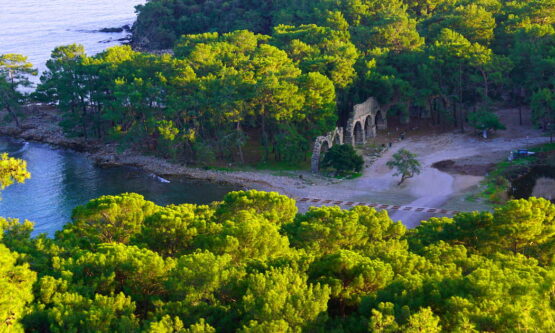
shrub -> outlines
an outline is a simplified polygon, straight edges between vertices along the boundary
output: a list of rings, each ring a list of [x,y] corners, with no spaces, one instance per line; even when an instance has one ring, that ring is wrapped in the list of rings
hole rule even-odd
[[[363,158],[356,152],[352,146],[348,145],[334,145],[325,155],[322,163],[322,167],[334,169],[337,173],[337,174],[342,175],[361,171],[363,166],[364,162]]]

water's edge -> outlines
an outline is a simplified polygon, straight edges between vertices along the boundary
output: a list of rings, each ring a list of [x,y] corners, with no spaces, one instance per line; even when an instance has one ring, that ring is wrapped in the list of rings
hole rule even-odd
[[[178,164],[159,157],[145,155],[135,151],[128,150],[122,153],[117,152],[117,144],[107,144],[97,141],[86,141],[81,138],[67,138],[57,124],[57,117],[55,109],[34,106],[27,106],[30,116],[22,120],[22,127],[18,128],[13,125],[5,126],[0,126],[0,135],[28,141],[49,144],[58,148],[68,149],[80,153],[84,153],[98,167],[135,167],[162,178],[173,177],[182,177],[219,184],[238,186],[246,189],[277,190],[271,183],[243,176],[241,172],[208,170]]]
[[[36,233],[46,232],[51,235],[69,221],[74,208],[102,195],[118,195],[122,193],[131,192],[143,195],[146,199],[162,205],[189,203],[206,204],[221,200],[227,192],[242,189],[236,186],[183,177],[163,178],[133,166],[118,166],[107,168],[98,168],[87,154],[49,144],[34,141],[30,142],[11,137],[0,137],[0,150],[8,152],[11,156],[25,160],[32,177],[23,184],[15,184],[2,191],[2,200],[0,200],[0,216],[21,219],[27,219],[36,223]]]

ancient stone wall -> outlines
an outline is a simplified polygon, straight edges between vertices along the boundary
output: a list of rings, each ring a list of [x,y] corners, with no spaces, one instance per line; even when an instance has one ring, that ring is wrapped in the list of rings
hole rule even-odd
[[[314,144],[312,156],[311,161],[311,168],[313,172],[318,172],[321,159],[322,155],[330,148],[335,144],[343,144],[344,132],[342,127],[336,127],[334,131],[329,132],[326,136],[321,136],[316,139]]]
[[[316,138],[313,149],[313,153],[311,161],[311,168],[313,172],[318,172],[321,158],[325,152],[335,144],[349,144],[354,146],[366,143],[369,138],[376,137],[378,129],[382,130],[387,128],[387,121],[385,115],[381,110],[379,105],[375,98],[371,97],[363,103],[355,105],[352,113],[348,120],[346,128],[338,128],[324,136]]]

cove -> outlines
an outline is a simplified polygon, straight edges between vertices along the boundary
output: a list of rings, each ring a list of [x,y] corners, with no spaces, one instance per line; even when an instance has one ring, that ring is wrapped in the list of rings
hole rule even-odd
[[[84,154],[39,143],[18,141],[10,138],[0,137],[0,152],[8,152],[10,156],[26,160],[32,177],[23,184],[12,185],[2,192],[0,203],[0,216],[30,220],[35,223],[35,234],[46,233],[51,236],[71,219],[72,209],[102,195],[114,195],[127,192],[135,192],[160,205],[190,203],[205,204],[222,199],[226,193],[238,189],[240,187],[183,178],[171,178],[170,182],[137,168],[127,167],[99,168]]]

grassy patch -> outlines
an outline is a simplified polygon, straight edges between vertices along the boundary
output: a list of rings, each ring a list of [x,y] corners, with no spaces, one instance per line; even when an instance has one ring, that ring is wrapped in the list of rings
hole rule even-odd
[[[530,149],[531,151],[539,153],[546,152],[551,152],[555,151],[555,143],[547,143],[549,144],[544,144]]]
[[[222,171],[230,172],[237,171],[274,171],[280,173],[284,173],[303,170],[308,170],[310,166],[309,162],[295,163],[292,164],[284,162],[261,162],[256,164],[250,165],[246,164],[244,165],[238,164],[234,164],[230,166],[220,165],[208,165],[200,167],[205,170]]]
[[[510,161],[504,161],[499,163],[495,167],[486,177],[482,184],[484,189],[478,196],[483,198],[490,203],[494,205],[499,205],[504,203],[509,199],[508,191],[511,185],[509,179],[514,172],[533,165],[538,162],[538,156],[530,156]],[[539,154],[542,153],[547,153],[555,151],[555,143],[551,143],[549,144],[545,144],[531,148],[530,150]],[[478,199],[474,197],[468,199]]]
[[[465,196],[464,200],[470,202],[477,202],[478,198],[479,197],[475,194],[470,194],[466,196]]]
[[[258,170],[277,171],[292,171],[307,170],[310,168],[310,164],[309,160],[304,162],[295,163],[277,162],[261,162],[255,165],[254,169]]]
[[[509,198],[508,191],[511,185],[511,184],[508,178],[513,171],[529,166],[535,162],[536,158],[532,156],[524,158],[518,159],[511,161],[504,161],[496,165],[494,169],[487,175],[483,183],[484,189],[480,196],[486,199],[490,204],[499,205],[505,203]]]
[[[346,176],[345,175],[345,179],[356,179],[362,177],[363,174],[361,173],[353,173],[351,174],[350,174]]]
[[[202,168],[203,170],[218,171],[226,171],[224,172],[238,171],[238,169],[229,167],[215,166],[203,166]]]

